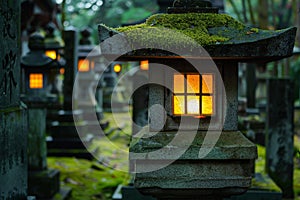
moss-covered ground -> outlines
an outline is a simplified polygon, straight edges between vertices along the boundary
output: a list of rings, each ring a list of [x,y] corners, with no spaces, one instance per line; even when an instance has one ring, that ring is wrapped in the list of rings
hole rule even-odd
[[[114,191],[119,184],[128,184],[131,178],[128,172],[128,146],[131,129],[131,125],[128,113],[120,113],[115,116],[117,120],[114,119],[111,113],[105,113],[105,119],[111,123],[109,128],[120,127],[122,128],[116,128],[107,136],[108,140],[95,139],[93,146],[98,146],[99,151],[97,153],[99,159],[91,161],[82,159],[50,157],[48,159],[48,167],[58,169],[61,173],[60,177],[62,185],[68,186],[72,188],[72,193],[71,200],[106,200],[111,199]],[[294,188],[297,200],[300,200],[300,142],[299,137],[295,137],[295,160],[294,183]],[[256,160],[255,171],[256,173],[260,173],[265,177],[265,148],[258,145],[258,159]],[[266,178],[264,182],[253,180],[253,186],[275,191],[279,191],[279,189],[273,182]]]
[[[48,167],[51,168],[57,169],[61,172],[60,176],[61,184],[72,188],[71,200],[106,200],[111,199],[114,191],[119,184],[127,185],[130,180],[130,176],[128,172],[128,151],[129,135],[131,128],[131,124],[129,124],[128,115],[121,113],[117,116],[118,120],[115,121],[111,113],[105,113],[105,119],[109,121],[110,125],[108,129],[113,128],[109,135],[107,136],[108,140],[98,139],[94,139],[93,144],[94,147],[98,147],[97,158],[91,161],[89,160],[73,158],[48,157]],[[116,121],[123,121],[125,124],[119,124],[123,129],[117,128]]]
[[[256,160],[255,167],[255,171],[256,173],[260,173],[264,176],[266,175],[265,170],[265,148],[262,146],[258,145],[258,159]],[[294,178],[294,186],[295,198],[296,200],[300,200],[300,166],[295,163],[298,163],[300,158],[300,157],[295,157],[295,161]],[[254,188],[255,187],[266,189],[269,189],[275,191],[280,191],[280,190],[274,183],[267,178],[266,178],[265,182],[259,182],[255,180],[254,179],[252,183]],[[300,143],[299,139],[295,137],[295,144],[299,145]]]

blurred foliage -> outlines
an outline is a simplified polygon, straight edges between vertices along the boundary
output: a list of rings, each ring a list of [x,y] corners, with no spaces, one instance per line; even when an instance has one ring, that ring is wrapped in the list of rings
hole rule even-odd
[[[72,26],[77,28],[81,30],[86,27],[90,27],[93,31],[92,36],[95,43],[97,43],[98,36],[97,35],[97,25],[101,23],[105,24],[112,27],[118,27],[123,25],[130,24],[138,23],[144,20],[152,14],[158,12],[158,6],[155,0],[146,1],[146,0],[140,1],[142,0],[55,0],[60,4],[62,8],[62,12],[60,17],[64,27]]]
[[[109,26],[116,27],[126,24],[138,23],[148,17],[153,13],[157,12],[158,10],[158,5],[157,5],[155,0],[148,1],[134,0],[114,0],[108,2],[104,11],[104,13],[97,13],[97,18],[96,22],[99,23],[103,23]]]
[[[296,0],[226,0],[226,6],[225,4],[226,12],[228,13],[237,19],[246,24],[259,27],[259,23],[262,13],[264,13],[267,15],[268,29],[281,29],[289,27],[294,25],[297,10],[296,9]],[[264,1],[266,6],[266,7],[261,8]]]

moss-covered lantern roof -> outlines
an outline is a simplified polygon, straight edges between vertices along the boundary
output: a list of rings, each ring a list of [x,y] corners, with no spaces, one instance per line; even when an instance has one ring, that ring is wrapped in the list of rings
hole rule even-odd
[[[145,23],[135,25],[116,28],[110,28],[103,25],[99,25],[99,35],[101,43],[101,49],[103,54],[110,54],[119,53],[115,49],[123,50],[144,48],[144,50],[134,51],[125,54],[128,56],[161,56],[165,54],[152,48],[156,47],[160,47],[160,49],[168,49],[184,51],[184,56],[197,56],[199,44],[213,57],[218,58],[230,58],[244,60],[263,59],[274,60],[292,55],[295,40],[296,28],[294,27],[286,29],[273,31],[267,30],[263,30],[246,26],[233,18],[227,14],[207,13],[197,13],[193,8],[191,13],[173,12],[173,14],[156,14],[148,18]],[[107,42],[106,39],[115,35],[118,35],[124,38],[125,43],[119,44],[114,48],[114,43],[107,44],[113,40]],[[172,53],[165,53],[166,56],[172,56]],[[172,11],[177,10],[172,7]],[[180,7],[180,12],[184,9]]]

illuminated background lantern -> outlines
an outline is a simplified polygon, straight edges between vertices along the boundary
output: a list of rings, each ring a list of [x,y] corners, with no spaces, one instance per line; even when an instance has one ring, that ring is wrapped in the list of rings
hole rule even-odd
[[[54,82],[54,78],[50,78],[53,74],[56,75],[59,71],[61,64],[58,62],[45,55],[45,47],[44,38],[40,33],[35,33],[30,36],[29,43],[29,47],[30,51],[26,55],[21,58],[22,76],[24,81],[23,82],[23,93],[26,97],[26,98],[34,100],[35,99],[39,100],[44,99],[44,100],[49,99],[56,100],[57,96],[51,92],[55,89],[53,89],[55,86]]]
[[[91,54],[94,46],[90,45],[79,45],[78,52],[78,72],[93,72],[95,67],[95,60],[98,55],[93,55]]]
[[[52,93],[54,85],[54,79],[49,77],[57,74],[61,66],[59,62],[45,55],[45,42],[44,38],[41,34],[36,32],[30,35],[28,47],[30,51],[24,56],[21,59],[23,89],[21,97],[28,108],[28,122],[29,126],[28,137],[28,146],[27,150],[28,156],[28,193],[33,196],[35,196],[40,199],[51,199],[59,192],[63,199],[65,195],[67,196],[71,193],[71,188],[64,188],[64,195],[62,192],[59,181],[60,172],[55,169],[49,169],[47,166],[47,156],[46,133],[46,121],[47,109],[58,102],[57,94]]]
[[[51,21],[45,28],[46,33],[45,36],[45,55],[57,61],[63,59],[61,56],[61,54],[63,54],[64,43],[60,37],[55,36],[55,32],[57,31],[55,24],[54,25]],[[64,60],[63,62],[65,62]]]
[[[159,199],[221,199],[246,192],[250,187],[253,174],[254,161],[257,157],[256,145],[249,141],[238,129],[238,62],[261,62],[265,63],[287,57],[292,55],[295,40],[296,28],[292,28],[276,31],[265,31],[245,26],[227,15],[218,14],[218,8],[212,8],[210,1],[193,1],[175,0],[174,7],[168,8],[168,14],[160,14],[149,17],[143,26],[139,26],[111,29],[100,25],[98,29],[100,41],[105,41],[112,31],[119,36],[119,42],[124,37],[124,42],[116,45],[108,40],[100,45],[102,53],[108,57],[112,54],[120,54],[119,60],[125,61],[140,60],[149,60],[149,126],[141,130],[137,135],[145,137],[132,138],[130,149],[130,159],[131,169],[134,174],[134,185],[141,193],[153,196]],[[179,143],[171,143],[179,136]],[[200,149],[208,154],[200,154]],[[153,48],[154,44],[162,49]],[[169,31],[171,26],[175,31]],[[183,150],[182,155],[177,153]]]

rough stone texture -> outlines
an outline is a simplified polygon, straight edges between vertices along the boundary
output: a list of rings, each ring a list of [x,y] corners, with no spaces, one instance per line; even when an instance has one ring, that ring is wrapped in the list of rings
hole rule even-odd
[[[0,109],[3,108],[17,106],[19,105],[20,87],[19,78],[20,80],[20,70],[19,66],[20,61],[19,52],[20,46],[18,42],[19,38],[19,21],[20,3],[16,3],[11,1],[5,0],[1,0],[0,3],[1,7],[0,14],[0,31],[1,29],[0,38],[0,46],[1,44],[0,53],[1,56],[0,61]]]
[[[26,112],[21,108],[16,107],[14,108],[9,108],[5,110],[0,110],[0,159],[0,199],[21,199],[26,197],[27,193],[27,131],[27,127]]]
[[[267,126],[266,143],[266,165],[267,171],[276,184],[282,189],[284,198],[291,198],[294,196],[293,189],[293,155],[294,151],[293,146],[293,137],[294,133],[293,128],[293,85],[290,79],[271,79],[267,81],[268,87],[267,119],[266,126]]]
[[[1,57],[0,60],[0,199],[10,200],[15,199],[26,199],[27,193],[27,121],[26,112],[20,102],[20,62],[19,51],[20,47],[19,36],[19,32],[20,2],[16,1],[0,0],[0,47],[1,45],[0,52]]]
[[[237,63],[231,62],[233,63],[228,63],[224,64],[222,68],[223,79],[224,87],[225,85],[227,104],[227,109],[226,116],[223,128],[223,130],[229,131],[233,131],[238,129],[238,68]]]
[[[173,198],[177,196],[181,196],[181,198],[198,197],[209,195],[213,195],[217,191],[220,196],[224,195],[237,194],[244,192],[250,187],[251,183],[254,160],[257,156],[256,150],[256,146],[247,139],[239,132],[222,132],[221,136],[218,141],[209,154],[199,160],[199,152],[200,148],[207,148],[213,141],[208,142],[205,146],[202,147],[206,132],[198,132],[192,144],[186,144],[187,139],[191,133],[187,131],[183,134],[186,140],[181,140],[176,146],[168,145],[177,132],[161,132],[150,138],[144,138],[137,141],[133,141],[129,151],[132,153],[145,153],[143,154],[130,154],[130,159],[133,164],[135,171],[145,170],[160,166],[170,160],[176,161],[159,170],[143,173],[137,173],[135,176],[135,185],[138,189],[146,194],[155,194],[161,198],[166,197]],[[186,149],[186,145],[190,145],[187,151],[178,159],[178,152],[182,149]],[[161,153],[151,153],[164,147],[168,147],[168,151]],[[211,131],[206,134],[217,134]],[[150,133],[145,130],[145,136]]]
[[[39,109],[29,108],[28,111],[28,121],[30,125],[29,127],[28,138],[28,162],[29,170],[43,170],[47,168],[46,155],[47,157],[46,136],[46,109]]]
[[[149,121],[150,130],[153,131],[158,131],[162,130],[165,124],[165,115],[163,107],[164,105],[164,88],[162,85],[156,84],[157,85],[151,85],[151,87],[149,87],[149,117],[150,123]],[[160,68],[154,67],[151,64],[150,69],[149,78],[149,82],[156,80],[157,83],[159,83],[164,84],[165,74]]]
[[[148,129],[144,129],[139,133],[146,138],[137,139],[132,141],[130,149],[130,152],[139,153],[146,153],[144,154],[134,154],[134,156],[129,159],[165,160],[178,158],[178,153],[181,150],[188,149],[180,156],[180,160],[199,160],[199,152],[200,148],[210,148],[210,145],[214,145],[212,149],[203,159],[208,160],[223,160],[230,159],[228,160],[243,159],[254,159],[257,157],[256,146],[252,143],[246,138],[238,131],[231,132],[227,131],[222,132],[219,138],[217,137],[219,136],[218,132],[210,131],[211,132],[202,131],[198,131],[196,135],[190,131],[182,131],[181,136],[177,135],[177,137],[182,137],[186,140],[177,140],[176,146],[174,145],[170,145],[170,143],[178,133],[174,132],[158,132],[154,137],[149,137],[152,133],[147,130]],[[158,150],[167,146],[167,151],[165,151],[161,154],[157,153],[149,153]],[[206,139],[206,146],[202,146],[205,137],[208,133],[211,136],[209,140]],[[190,143],[186,141],[192,141]]]
[[[145,71],[139,70],[133,75],[132,79],[133,83],[133,87],[132,91],[134,91],[133,95],[132,96],[132,119],[134,123],[132,125],[132,134],[134,134],[138,132],[143,127],[147,125],[148,123],[148,114],[149,94],[149,85],[147,85],[149,80],[148,75],[148,71]]]

